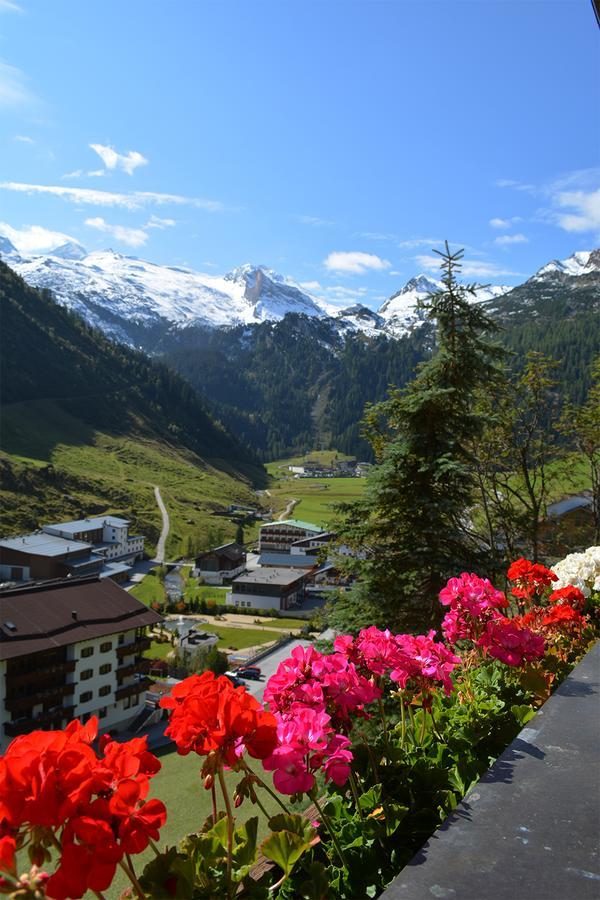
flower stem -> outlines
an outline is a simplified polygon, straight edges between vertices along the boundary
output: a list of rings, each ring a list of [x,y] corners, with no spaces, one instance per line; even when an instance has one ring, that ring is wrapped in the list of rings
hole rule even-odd
[[[354,773],[350,769],[349,774],[349,780],[351,788],[355,803],[355,805],[361,819],[364,819],[364,814],[361,807],[359,797],[358,788]]]
[[[217,807],[216,792],[216,788],[213,780],[213,782],[211,786],[212,804],[213,825],[216,825],[217,819]]]
[[[145,895],[143,890],[140,885],[134,872],[128,866],[123,860],[119,860],[119,865],[125,873],[133,886],[137,895],[141,900],[145,900]],[[129,855],[127,853],[127,858],[130,859]]]
[[[270,787],[267,783],[266,783],[258,776],[245,764],[244,765],[245,770],[253,775],[258,785],[266,790],[273,798],[279,805],[287,815],[292,815],[291,811],[287,808],[280,798]]]
[[[437,725],[432,709],[430,709],[429,712],[432,721],[432,725],[433,731],[437,739],[441,742],[443,742],[443,739],[437,727]]]
[[[340,859],[342,866],[346,868],[347,871],[350,871],[341,846],[329,819],[320,804],[316,796],[313,796],[312,799],[320,815],[322,820],[328,831],[331,837],[337,853]]]
[[[234,822],[232,808],[223,772],[221,765],[218,770],[218,776],[226,808],[228,824],[227,833],[227,884],[228,898],[231,898],[233,893],[232,888],[232,882],[231,878],[232,872],[233,833],[233,828]]]
[[[401,709],[401,748],[404,749],[406,734],[406,713],[404,699],[401,695],[401,701],[400,705]]]

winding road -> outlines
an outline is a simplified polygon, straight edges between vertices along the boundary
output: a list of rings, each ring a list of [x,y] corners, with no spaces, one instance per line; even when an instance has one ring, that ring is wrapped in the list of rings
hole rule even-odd
[[[154,492],[156,501],[162,516],[162,527],[156,549],[155,560],[158,564],[163,564],[165,560],[165,547],[170,528],[170,523],[169,516],[161,495],[159,486],[154,485]]]
[[[288,503],[286,507],[283,511],[278,517],[278,521],[282,521],[288,518],[297,504],[300,502],[298,499],[291,499]]]

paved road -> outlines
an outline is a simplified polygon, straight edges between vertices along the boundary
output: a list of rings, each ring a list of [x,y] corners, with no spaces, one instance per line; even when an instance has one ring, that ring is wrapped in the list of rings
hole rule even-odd
[[[299,499],[291,499],[288,503],[286,507],[283,511],[278,517],[278,521],[283,521],[287,519],[291,514],[295,506],[299,503]]]
[[[263,676],[260,681],[248,679],[244,681],[249,693],[262,702],[265,687],[268,680],[275,672],[280,663],[291,655],[293,649],[298,646],[311,646],[312,642],[301,639],[297,639],[286,644],[264,658],[258,661],[257,664],[260,668]]]
[[[155,561],[160,564],[164,563],[165,559],[165,546],[170,527],[170,522],[168,513],[161,496],[159,487],[154,485],[154,492],[157,504],[161,513],[162,519],[162,530],[157,545],[155,557]]]

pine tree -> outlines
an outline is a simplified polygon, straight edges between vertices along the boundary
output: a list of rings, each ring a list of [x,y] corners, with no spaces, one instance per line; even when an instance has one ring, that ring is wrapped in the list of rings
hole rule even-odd
[[[462,251],[451,253],[447,244],[441,256],[442,289],[428,296],[422,304],[428,320],[435,323],[437,348],[433,357],[419,367],[415,379],[403,390],[394,390],[385,401],[367,409],[363,430],[377,461],[369,476],[364,499],[346,506],[338,530],[340,542],[360,552],[361,557],[339,563],[358,578],[355,588],[342,595],[330,611],[330,623],[335,627],[353,630],[367,624],[416,627],[433,618],[438,592],[449,576],[477,565],[482,547],[472,528],[469,514],[475,495],[475,475],[469,448],[474,436],[481,432],[483,424],[475,399],[493,376],[503,352],[488,339],[498,328],[479,304],[472,302],[476,286],[457,283]]]

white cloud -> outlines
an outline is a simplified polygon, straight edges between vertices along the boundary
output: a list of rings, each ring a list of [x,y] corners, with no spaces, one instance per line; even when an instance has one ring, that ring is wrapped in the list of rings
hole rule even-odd
[[[25,83],[25,76],[21,70],[6,63],[0,62],[0,107],[21,107],[24,105],[28,105],[35,101],[35,98]]]
[[[107,207],[112,206],[132,210],[136,210],[150,204],[163,204],[186,205],[212,212],[223,210],[224,206],[218,201],[152,192],[140,192],[118,193],[94,189],[49,185],[41,185],[11,182],[0,182],[0,189],[26,193],[32,195],[47,194],[57,196],[72,202]],[[75,172],[63,177],[75,177],[79,171]]]
[[[418,239],[412,239],[400,241],[397,245],[401,248],[415,248],[421,246],[433,246],[443,244],[443,240],[430,238],[420,238]]]
[[[13,0],[0,0],[0,13],[5,12],[17,12],[21,13],[24,11],[22,7]]]
[[[130,151],[126,154],[120,154],[112,147],[100,144],[89,144],[90,148],[96,152],[101,159],[106,169],[111,170],[120,169],[130,175],[132,175],[135,169],[141,166],[148,164],[148,160],[138,151]]]
[[[68,241],[76,241],[76,239],[64,233],[50,230],[38,225],[26,225],[19,229],[11,226],[7,223],[0,222],[0,233],[6,236],[14,245],[21,254],[28,255],[39,253],[45,253]]]
[[[309,225],[315,227],[333,227],[336,223],[330,220],[328,220],[315,216],[301,215],[297,216],[297,220],[302,224]]]
[[[516,180],[508,179],[500,179],[495,182],[495,187],[506,188],[513,188],[511,189],[527,192],[535,192],[536,189],[534,185],[527,183],[523,183]]]
[[[169,218],[162,218],[152,215],[149,220],[145,227],[148,228],[154,228],[163,230],[169,227],[172,227],[176,225],[176,220]]]
[[[358,251],[336,251],[329,254],[324,263],[325,267],[331,271],[343,272],[353,274],[361,274],[369,270],[380,271],[392,267],[390,262],[376,255]]]
[[[463,260],[461,264],[461,274],[466,277],[481,278],[496,278],[502,276],[520,276],[524,274],[505,269],[492,262],[472,262]],[[436,256],[426,255],[416,255],[415,260],[419,266],[427,271],[432,272],[439,273],[440,258]]]
[[[496,217],[489,220],[489,224],[492,228],[499,229],[508,229],[514,224],[522,221],[522,218],[518,216],[514,216],[509,218],[504,218]]]
[[[91,170],[86,173],[90,177],[105,177],[106,175],[106,170],[104,169],[99,169],[95,170]]]
[[[555,199],[556,205],[569,211],[556,214],[556,221],[560,227],[569,232],[577,232],[594,231],[600,229],[600,189],[586,192],[582,190],[563,192],[559,192]]]
[[[323,289],[319,281],[314,280],[312,281],[300,282],[300,286],[305,290],[310,291],[322,291]]]
[[[403,272],[397,270],[393,270],[388,273],[388,274],[395,277],[402,276]]]
[[[16,142],[24,143],[32,145],[36,143],[35,140],[28,136],[18,134],[13,137],[13,140]]]
[[[84,172],[80,169],[78,169],[70,172],[66,173],[61,176],[61,180],[74,179],[80,178]]]
[[[89,218],[85,220],[85,225],[101,232],[108,234],[117,240],[131,247],[138,247],[143,245],[147,242],[148,238],[146,231],[142,228],[132,228],[106,222],[102,217]]]
[[[363,238],[370,240],[394,242],[399,240],[398,235],[392,233],[376,232],[363,232],[359,233],[355,236]]]
[[[502,235],[495,238],[494,243],[500,246],[505,246],[522,243],[527,243],[529,240],[524,234],[520,233],[509,235]]]

